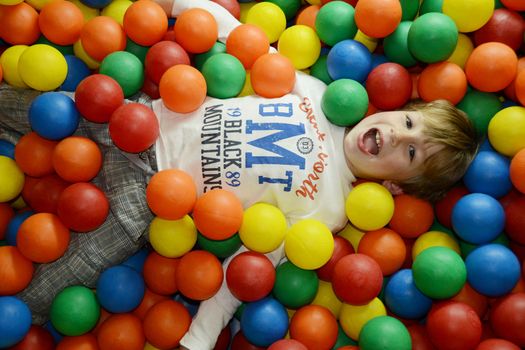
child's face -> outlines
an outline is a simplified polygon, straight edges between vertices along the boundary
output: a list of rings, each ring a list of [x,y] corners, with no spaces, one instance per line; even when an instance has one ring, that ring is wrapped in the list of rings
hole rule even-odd
[[[442,146],[425,142],[423,115],[416,111],[390,111],[373,114],[365,118],[348,132],[344,140],[344,150],[347,162],[354,176],[364,178],[386,180],[405,180],[420,174],[422,170],[422,166],[427,157],[440,150]]]

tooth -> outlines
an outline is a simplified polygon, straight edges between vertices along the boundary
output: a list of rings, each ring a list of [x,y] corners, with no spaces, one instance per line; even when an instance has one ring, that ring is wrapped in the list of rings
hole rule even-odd
[[[380,136],[378,132],[376,134],[375,140],[376,138],[376,143],[379,150],[380,147]]]

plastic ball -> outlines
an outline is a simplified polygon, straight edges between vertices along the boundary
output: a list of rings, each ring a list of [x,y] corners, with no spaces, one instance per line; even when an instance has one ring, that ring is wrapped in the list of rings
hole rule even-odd
[[[79,58],[73,55],[64,55],[67,63],[67,73],[66,77],[64,81],[60,87],[60,90],[64,91],[73,92],[77,89],[77,87],[80,82],[91,74],[91,72],[87,65]]]
[[[69,286],[60,291],[53,300],[50,312],[50,319],[52,324],[58,331],[67,336],[76,336],[84,334],[93,329],[97,323],[100,316],[100,306],[93,291],[86,287],[82,286]]]
[[[22,171],[14,160],[8,157],[4,156],[0,156],[0,174],[3,174],[0,177],[0,202],[7,202],[15,198],[19,195],[22,190],[24,183],[24,175]]]
[[[301,268],[308,270],[317,269],[326,263],[330,258],[333,252],[334,246],[333,238],[332,234],[326,225],[319,221],[314,219],[304,219],[298,221],[289,228],[286,234],[284,242],[284,247],[286,256],[292,263]]]
[[[488,22],[492,15],[494,10],[494,2],[490,0],[475,1],[471,0],[463,1],[443,0],[443,8],[442,6],[443,13],[453,19],[460,32],[472,32],[479,29]]]
[[[101,9],[105,7],[111,3],[111,0],[81,0],[81,3],[84,5],[92,8]]]
[[[21,341],[26,335],[29,332],[31,324],[31,312],[27,305],[21,300],[16,297],[10,296],[0,296],[0,347],[5,348],[12,346]]]
[[[141,320],[135,315],[128,313],[111,315],[108,319],[103,322],[98,331],[97,336],[97,340],[100,350],[114,350],[118,349],[135,350],[143,350],[146,341]]]
[[[11,220],[15,216],[15,212],[14,210],[9,203],[0,203],[0,238],[2,241],[5,237],[8,225]]]
[[[382,349],[387,350],[408,350],[412,349],[412,343],[410,334],[404,324],[397,319],[389,316],[380,316],[369,321],[363,327],[359,337],[359,349],[366,350]]]
[[[358,29],[355,20],[355,8],[343,1],[331,1],[321,7],[315,19],[315,28],[320,40],[330,46],[333,46],[339,42],[348,39],[352,39],[356,34]]]
[[[102,306],[108,311],[112,313],[122,313],[131,311],[139,305],[145,293],[145,285],[142,276],[136,271],[129,267],[121,265],[116,265],[105,270],[101,273],[98,279],[96,288],[97,292],[97,298]]]
[[[156,217],[151,223],[149,229],[149,241],[155,251],[165,257],[173,258],[182,256],[192,249],[197,240],[197,231],[194,223],[190,216],[186,215],[184,217],[178,220],[166,220]]]
[[[73,46],[73,50],[75,55],[76,56],[82,60],[90,69],[98,69],[100,65],[100,61],[93,58],[86,52],[82,44],[82,40],[78,40]]]
[[[194,111],[202,105],[206,97],[207,90],[206,81],[203,75],[196,69],[190,65],[182,64],[178,64],[166,70],[159,82],[159,92],[162,99],[167,108],[178,113],[189,113]]]
[[[445,99],[455,105],[462,100],[467,91],[467,79],[463,69],[454,63],[450,62],[440,62],[428,65],[421,73],[418,80],[418,94],[423,100],[428,102],[440,99]]]
[[[474,46],[470,38],[465,34],[459,33],[457,42],[456,47],[453,52],[446,61],[457,64],[461,69],[464,69],[467,60],[474,48]]]
[[[65,80],[67,73],[67,63],[63,55],[55,48],[51,46],[43,44],[35,44],[24,50],[19,59],[18,66],[19,74],[25,84],[36,90],[43,91],[49,91],[58,88]]]
[[[27,45],[15,45],[6,49],[0,56],[0,65],[2,66],[3,78],[6,83],[15,87],[24,88],[28,87],[26,83],[22,79],[19,73],[18,66],[19,59],[22,54],[28,47]]]
[[[1,11],[2,21],[2,27],[0,30],[0,35],[5,42],[15,45],[30,45],[34,43],[40,35],[40,29],[38,23],[39,13],[31,6],[25,2],[21,2],[21,3],[5,6],[4,5]]]
[[[503,89],[510,84],[515,77],[517,72],[517,55],[510,47],[502,43],[496,42],[488,42],[475,47],[468,59],[465,66],[465,71],[469,84],[476,89],[485,92],[495,92]]]
[[[295,312],[290,321],[289,331],[291,339],[296,339],[309,349],[330,350],[337,340],[338,328],[336,319],[327,308],[317,305],[308,305],[302,307]]]
[[[403,65],[405,67],[410,67],[416,65],[417,60],[412,54],[409,49],[408,40],[408,35],[411,27],[413,23],[412,21],[402,21],[398,26],[394,32],[388,36],[383,40],[383,46],[385,55],[389,60],[389,61]]]
[[[234,97],[238,95],[242,89],[244,85],[246,77],[246,72],[243,65],[236,57],[226,53],[219,53],[206,60],[202,67],[201,71],[206,81],[207,91],[208,96],[224,99]]]
[[[368,231],[376,230],[383,227],[389,222],[393,215],[394,211],[394,199],[388,190],[382,185],[372,182],[368,182],[357,185],[353,188],[346,200],[346,213],[351,223],[360,229]]]
[[[469,305],[459,302],[445,301],[434,306],[427,316],[426,327],[429,337],[434,346],[439,349],[453,348],[460,349],[473,349],[480,341],[482,333],[482,325],[480,320],[475,311]]]
[[[128,9],[133,3],[132,1],[128,0],[116,0],[118,1],[113,1],[103,8],[100,14],[103,16],[107,16],[112,18],[116,20],[120,25],[123,25],[124,16]]]
[[[240,16],[240,5],[238,1],[234,0],[211,0],[214,2],[225,8],[232,16],[238,20],[239,20]]]
[[[255,203],[244,211],[241,227],[239,229],[239,236],[245,246],[251,250],[262,253],[268,253],[278,248],[283,241],[286,233],[287,225],[286,218],[280,209],[270,204],[264,203]]]
[[[386,1],[382,0],[361,0],[355,7],[355,21],[359,30],[368,36],[375,38],[382,38],[387,36],[392,33],[400,22],[402,17],[402,7],[400,2],[395,0],[390,0]]]
[[[357,252],[369,256],[378,263],[384,276],[387,276],[392,274],[399,270],[405,261],[407,249],[405,244],[401,236],[391,229],[383,228],[378,230],[367,232],[360,241]]]
[[[18,213],[10,220],[7,226],[6,230],[5,239],[7,244],[12,246],[16,246],[16,240],[18,233],[19,228],[23,221],[24,221],[29,217],[35,213],[30,210],[26,210]]]
[[[386,316],[386,310],[384,305],[379,298],[374,298],[372,301],[364,305],[354,305],[343,303],[339,316],[339,321],[344,332],[353,340],[358,340],[360,336],[360,333],[364,325],[369,321],[380,316]]]
[[[80,9],[75,5],[68,1],[60,0],[62,1],[50,1],[43,6],[38,17],[38,21],[40,29],[43,35],[52,42],[59,45],[71,45],[80,38],[80,33],[84,24],[84,18]]]
[[[218,39],[218,26],[214,17],[206,10],[199,8],[191,8],[180,13],[174,26],[175,39],[187,52],[194,53],[202,53],[208,51]]]
[[[308,304],[313,301],[317,293],[319,285],[319,281],[314,271],[301,269],[288,261],[280,265],[276,269],[276,275],[275,282],[272,293],[275,298],[283,305],[288,308],[296,309]]]
[[[158,303],[151,307],[143,321],[144,333],[148,342],[152,345],[162,349],[169,349],[177,347],[180,341],[189,328],[191,321],[191,316],[185,307],[179,302],[171,300],[166,300]]]
[[[453,52],[456,46],[458,38],[458,30],[453,20],[449,17],[441,13],[433,12],[419,16],[412,24],[408,32],[408,47],[412,55],[418,60],[427,63],[433,63],[447,59]]]
[[[463,181],[470,192],[475,192],[487,194],[495,198],[500,198],[509,192],[513,186],[510,177],[510,161],[505,157],[496,152],[482,151],[477,154],[464,176]]]
[[[525,108],[520,106],[514,106],[503,109],[494,115],[489,124],[488,129],[488,135],[491,145],[500,153],[506,156],[512,157],[523,148],[525,148]]]
[[[37,179],[33,184],[29,185],[27,191],[23,190],[22,194],[30,207],[36,212],[45,212],[57,214],[58,201],[61,194],[66,187],[70,185],[70,183],[64,180],[54,173]]]
[[[0,295],[13,295],[21,291],[28,286],[32,278],[34,270],[32,262],[20,253],[20,252],[16,247],[8,246],[2,246],[0,249],[0,277],[2,281],[2,285],[0,287]]]
[[[492,307],[489,316],[490,325],[498,337],[508,340],[522,348],[525,346],[525,337],[522,331],[525,321],[522,316],[525,309],[525,293],[512,293],[496,301]]]
[[[195,183],[189,174],[179,169],[168,169],[160,171],[153,175],[146,188],[146,197],[148,205],[154,214],[165,220],[178,220],[190,213],[194,206],[197,198]]]
[[[165,295],[172,295],[178,291],[176,280],[176,275],[179,263],[179,259],[165,257],[153,251],[147,257],[144,263],[143,275],[147,288],[156,294]]]
[[[303,25],[294,25],[288,28],[280,35],[278,42],[278,52],[283,55],[289,58],[296,69],[304,69],[313,65],[319,57],[321,50],[321,42],[314,29]]]
[[[505,215],[506,219],[505,226],[505,231],[508,237],[513,241],[519,244],[525,244],[525,197],[521,196],[516,198],[509,202],[505,208]]]
[[[289,324],[288,315],[285,308],[277,301],[270,296],[252,303],[247,304],[242,314],[241,321],[241,329],[247,340],[255,345],[265,347],[284,337],[288,329]]]
[[[2,2],[0,2],[0,5],[6,5],[10,6],[15,5],[23,1],[15,0],[2,0]]]
[[[36,97],[31,103],[28,114],[29,122],[33,131],[45,138],[51,140],[60,140],[73,134],[76,130],[80,121],[80,116],[74,102],[70,97],[58,92],[46,92]]]
[[[471,287],[469,283],[465,283],[465,284],[461,291],[452,298],[450,299],[451,301],[462,302],[472,307],[477,314],[482,320],[484,318],[488,309],[488,297],[485,296],[479,293]]]
[[[234,253],[241,247],[242,243],[238,233],[229,238],[225,240],[211,240],[205,237],[201,234],[198,234],[197,241],[200,248],[207,251],[211,253],[219,258],[226,258],[230,256]]]
[[[138,57],[133,54],[126,51],[115,51],[104,57],[99,68],[99,73],[112,77],[122,88],[125,97],[131,96],[138,92],[142,86],[144,81],[144,69],[142,63]]]
[[[11,350],[53,350],[55,349],[55,342],[51,333],[42,326],[35,325],[31,325],[30,329],[23,339],[13,347],[9,348]]]
[[[343,304],[334,293],[331,283],[320,280],[318,289],[314,299],[310,304],[323,306],[327,308],[335,317],[339,317],[339,314]]]
[[[275,98],[283,96],[292,91],[295,84],[295,69],[292,62],[286,57],[278,53],[267,53],[257,58],[252,67],[250,76],[253,89],[258,95],[268,98]]]
[[[310,75],[311,75],[322,81],[327,85],[329,85],[333,80],[330,76],[328,72],[327,63],[327,54],[321,54],[317,61],[310,67]]]
[[[412,259],[415,260],[418,255],[425,250],[432,247],[445,247],[451,249],[460,255],[461,251],[459,245],[455,237],[444,232],[438,231],[429,231],[419,236],[413,244],[412,249]]]
[[[286,16],[280,7],[271,2],[262,2],[256,4],[250,8],[246,15],[245,23],[255,25],[261,28],[266,34],[271,44],[277,41],[286,27]]]
[[[359,83],[354,80],[348,79],[338,79],[329,84],[322,97],[321,102],[321,107],[323,112],[331,123],[340,126],[352,126],[356,124],[365,116],[368,106],[368,96],[364,87]]]
[[[414,281],[416,286],[422,293],[431,298],[436,299],[444,299],[449,298],[458,293],[466,282],[467,276],[467,272],[465,264],[458,253],[449,248],[436,246],[426,249],[419,254],[414,261],[412,266]]]
[[[158,3],[151,1],[134,2],[126,11],[123,20],[123,27],[128,37],[139,45],[150,46],[160,41],[165,34],[168,28],[168,19],[166,13]]]
[[[522,149],[513,156],[510,163],[509,172],[510,179],[515,188],[522,193],[525,193],[525,149]]]
[[[92,122],[99,123],[103,123],[108,122],[113,112],[119,107],[124,104],[124,93],[121,87],[116,80],[109,76],[102,74],[93,74],[82,80],[78,85],[75,92],[75,104],[83,117]]]
[[[71,182],[88,182],[97,175],[102,165],[102,155],[98,146],[95,142],[88,138],[80,136],[69,136],[58,143],[55,147],[52,158],[53,167],[58,175],[65,180]]]
[[[332,279],[335,266],[340,259],[346,255],[356,253],[351,243],[345,238],[338,235],[334,237],[334,250],[328,262],[319,268],[316,272],[318,277],[323,280],[327,281],[331,281]]]
[[[209,58],[217,54],[222,53],[227,53],[226,46],[223,42],[219,41],[217,41],[210,50],[207,51],[203,53],[194,55],[193,58],[193,66],[199,70],[202,70],[202,67],[207,60]],[[237,28],[241,26],[236,27]]]
[[[134,269],[140,273],[142,273],[145,262],[146,259],[150,251],[146,248],[142,248],[122,262],[122,266],[123,265],[130,267]]]
[[[520,348],[516,345],[513,343],[509,341],[504,339],[500,339],[490,338],[491,339],[486,339],[480,342],[477,347],[476,350],[492,350],[496,349],[501,350],[519,350]]]
[[[183,256],[180,260],[176,275],[176,281],[180,293],[189,298],[195,300],[204,300],[209,298],[214,295],[219,289],[223,281],[224,276],[221,263],[214,255],[206,251],[200,250],[193,250]]]
[[[432,206],[429,202],[407,194],[402,194],[394,197],[394,212],[388,226],[404,238],[416,238],[429,230],[434,220],[434,210]]]
[[[300,342],[296,340],[292,339],[282,339],[273,343],[268,349],[269,350],[308,350],[308,348]]]
[[[524,20],[517,12],[504,8],[497,8],[492,14],[489,20],[479,29],[474,32],[474,40],[477,46],[487,42],[501,42],[509,46],[514,50],[518,50],[523,43],[523,32]]]
[[[177,42],[164,40],[156,43],[148,49],[145,59],[145,73],[148,78],[156,84],[159,84],[162,76],[169,68],[175,65],[180,64],[190,65],[190,58],[184,49]]]
[[[153,306],[163,301],[171,299],[166,295],[161,295],[153,292],[146,287],[144,297],[138,307],[134,309],[132,313],[137,316],[144,321],[146,315]]]
[[[379,109],[384,110],[391,110],[399,108],[405,105],[411,97],[412,91],[412,80],[407,70],[402,66],[396,63],[383,63],[372,69],[366,81],[366,88],[370,102]]]
[[[384,297],[385,303],[389,310],[397,316],[408,319],[420,319],[426,316],[432,305],[432,299],[428,297],[418,290],[414,282],[412,270],[408,269],[402,269],[391,276],[386,285],[384,292]]]
[[[231,350],[264,350],[267,348],[255,345],[248,341],[241,330],[239,330],[233,337],[231,343]]]
[[[10,157],[8,158],[14,159],[15,149],[15,145],[12,143],[8,141],[4,140],[0,140],[0,155]]]
[[[250,69],[257,58],[264,54],[268,53],[269,47],[269,40],[265,33],[259,26],[252,24],[241,24],[233,29],[228,36],[226,40],[226,52],[238,58],[243,65],[245,69]]]
[[[99,350],[98,345],[96,337],[91,333],[87,333],[80,336],[74,336],[70,337],[68,336],[61,338],[56,347],[56,350],[75,350],[79,349],[86,350]]]
[[[126,35],[123,28],[117,21],[110,17],[106,16],[98,16],[91,19],[85,23],[81,31],[80,36],[81,44],[86,53],[92,58],[97,61],[101,61],[109,54],[116,51],[123,51],[126,46]]]
[[[251,302],[259,300],[265,297],[271,292],[275,282],[276,274],[273,264],[266,256],[260,253],[247,251],[236,255],[230,262],[226,270],[226,279],[227,285],[232,294],[238,299],[244,302]]]
[[[495,199],[487,194],[479,193],[472,193],[461,198],[454,207],[452,214],[452,224],[455,232],[465,241],[476,244],[484,244],[493,240],[503,231],[505,223],[505,214],[502,205]]]
[[[482,92],[473,89],[468,91],[462,100],[458,103],[457,107],[465,112],[473,123],[479,135],[486,135],[489,123],[493,116],[502,109],[502,104],[497,95],[493,93]]]
[[[355,40],[347,39],[339,42],[330,49],[327,59],[327,66],[330,77],[335,80],[342,79],[351,79],[361,83],[365,81],[372,68],[372,58],[371,54],[365,45]]]

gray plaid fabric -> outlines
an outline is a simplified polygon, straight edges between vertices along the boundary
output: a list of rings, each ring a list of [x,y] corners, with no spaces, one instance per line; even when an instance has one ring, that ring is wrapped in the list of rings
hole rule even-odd
[[[145,197],[145,188],[149,178],[156,168],[153,152],[146,152],[138,156],[124,153],[113,145],[109,136],[107,124],[97,124],[82,120],[76,134],[88,137],[97,142],[102,152],[104,161],[102,169],[93,182],[105,192],[110,203],[110,213],[104,224],[94,231],[86,233],[72,233],[69,248],[62,258],[48,264],[39,264],[32,281],[28,287],[18,295],[32,310],[34,323],[41,324],[47,320],[51,304],[56,294],[66,287],[72,285],[84,285],[91,288],[95,286],[99,275],[106,268],[121,262],[135,253],[146,243],[148,227],[153,216],[147,205]],[[40,93],[32,90],[15,89],[3,83],[0,87],[0,137],[14,142],[21,136],[30,131],[27,114],[31,101]],[[140,94],[133,100],[151,106],[151,101],[146,95]]]

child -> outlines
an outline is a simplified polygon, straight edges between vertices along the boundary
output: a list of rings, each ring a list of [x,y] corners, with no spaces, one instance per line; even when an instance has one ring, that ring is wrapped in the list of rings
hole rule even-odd
[[[52,301],[56,294],[68,285],[81,284],[93,287],[100,273],[109,266],[122,262],[145,244],[148,226],[153,217],[145,201],[145,188],[150,176],[157,170],[179,168],[188,172],[195,180],[199,195],[214,188],[225,188],[235,193],[246,207],[257,202],[266,202],[279,206],[290,224],[305,218],[319,219],[335,233],[347,223],[344,202],[356,177],[379,180],[394,194],[405,192],[431,200],[437,199],[461,178],[477,150],[478,145],[474,129],[464,114],[445,101],[413,104],[404,110],[378,113],[366,118],[349,130],[330,124],[322,113],[320,101],[326,85],[310,76],[297,71],[295,89],[283,98],[269,99],[253,96],[223,100],[208,98],[198,110],[188,115],[177,114],[167,109],[160,99],[152,102],[143,95],[138,101],[152,106],[159,120],[161,134],[154,147],[139,155],[123,153],[111,144],[106,125],[82,121],[77,133],[91,138],[100,145],[104,159],[103,168],[93,182],[104,190],[110,202],[111,211],[105,223],[92,233],[73,235],[66,255],[52,263],[39,265],[31,285],[18,295],[31,307],[35,323],[45,322]],[[220,331],[227,324],[240,302],[233,297],[224,282],[217,295],[202,303],[189,331],[181,341],[183,347],[193,350],[212,349]],[[16,141],[16,137],[31,130],[27,122],[27,109],[38,92],[14,89],[4,84],[0,89],[0,137]],[[205,0],[156,0],[170,15],[176,16],[189,7],[200,7],[208,10],[218,20],[220,40],[224,41],[230,31],[239,24],[224,8]],[[284,256],[282,247],[267,255],[275,266]]]

